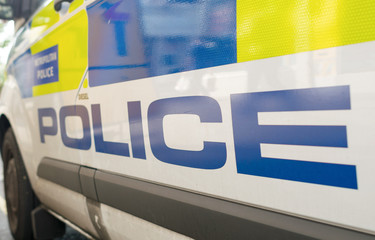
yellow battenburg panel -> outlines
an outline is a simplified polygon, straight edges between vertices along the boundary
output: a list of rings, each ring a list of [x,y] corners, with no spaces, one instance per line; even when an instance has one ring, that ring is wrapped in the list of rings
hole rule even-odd
[[[238,62],[241,62],[278,56],[296,53],[365,42],[375,40],[375,0],[237,0],[237,56]]]
[[[75,89],[77,89],[88,65],[88,19],[86,10],[82,10],[73,16],[61,25],[59,26],[31,47],[31,52],[33,55],[56,45],[58,46],[58,62],[59,80],[55,82],[39,85],[33,87],[33,96],[36,96],[53,93]]]
[[[50,27],[59,21],[60,17],[59,13],[54,10],[54,3],[53,1],[50,3],[35,15],[32,20],[31,25],[31,29],[38,29],[38,33],[40,34],[47,30]]]
[[[84,1],[85,0],[75,0],[70,4],[69,11],[70,12],[71,12],[78,8]]]

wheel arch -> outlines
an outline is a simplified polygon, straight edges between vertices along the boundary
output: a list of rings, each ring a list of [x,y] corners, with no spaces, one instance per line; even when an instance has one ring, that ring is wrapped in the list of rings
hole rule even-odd
[[[10,122],[8,118],[5,114],[2,114],[0,117],[0,151],[2,151],[2,147],[4,139],[5,134],[7,130],[11,127]]]

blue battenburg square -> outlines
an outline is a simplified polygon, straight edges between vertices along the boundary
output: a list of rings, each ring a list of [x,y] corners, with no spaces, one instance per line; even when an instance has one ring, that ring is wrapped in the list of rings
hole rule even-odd
[[[56,45],[52,47],[45,50],[34,55],[33,56],[33,65],[35,70],[34,73],[34,85],[40,85],[48,83],[57,82],[59,81],[58,57],[58,45]]]

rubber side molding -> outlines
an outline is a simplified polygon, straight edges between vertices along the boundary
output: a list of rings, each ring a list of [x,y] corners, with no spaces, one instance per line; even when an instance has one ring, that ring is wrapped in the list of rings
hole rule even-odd
[[[95,185],[94,181],[94,177],[96,170],[96,169],[89,168],[87,167],[81,166],[79,173],[80,182],[81,184],[81,188],[82,194],[88,198],[93,200],[98,201]]]
[[[37,172],[39,176],[46,179],[75,191],[77,187],[66,174],[62,181],[61,174],[55,177],[51,174],[45,174],[51,170],[56,173],[60,167],[63,173],[67,169],[81,169],[74,172],[81,183],[81,193],[94,201],[110,206],[171,230],[196,239],[329,239],[336,239],[340,240],[351,239],[375,239],[375,236],[352,230],[301,218],[220,199],[153,183],[117,174],[68,163],[61,164],[58,160],[44,158]],[[73,166],[67,168],[66,164]]]
[[[159,185],[127,177],[104,172],[98,170],[95,175],[95,180],[99,201],[103,203],[164,227],[196,239],[320,239],[375,239],[374,236],[325,224],[244,205],[211,197]]]
[[[80,166],[75,164],[57,160],[49,158],[43,158],[41,162],[38,167],[37,174],[40,177],[60,185],[69,189],[76,192],[81,193],[81,189],[79,176],[79,172]]]

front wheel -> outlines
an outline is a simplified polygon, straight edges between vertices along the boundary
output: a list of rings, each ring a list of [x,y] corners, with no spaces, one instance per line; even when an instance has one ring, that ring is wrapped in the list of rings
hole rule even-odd
[[[2,149],[2,155],[4,166],[4,185],[9,224],[12,235],[16,240],[20,239],[33,239],[31,219],[31,214],[34,204],[34,196],[19,149],[13,132],[10,127],[5,134]]]

